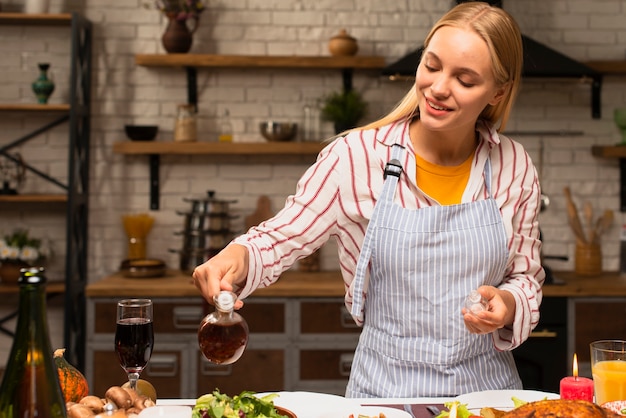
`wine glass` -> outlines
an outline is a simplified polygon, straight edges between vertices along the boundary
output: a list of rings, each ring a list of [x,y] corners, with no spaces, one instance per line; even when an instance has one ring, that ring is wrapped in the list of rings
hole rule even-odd
[[[124,299],[117,302],[117,314],[115,340],[115,349],[120,364],[127,374],[131,388],[136,390],[136,384],[140,374],[150,359],[154,343],[153,320],[153,307],[151,299]]]

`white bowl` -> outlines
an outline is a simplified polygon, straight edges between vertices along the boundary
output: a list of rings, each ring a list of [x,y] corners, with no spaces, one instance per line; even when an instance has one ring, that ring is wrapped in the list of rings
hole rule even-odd
[[[161,405],[150,407],[143,410],[139,413],[139,417],[144,418],[156,418],[160,417],[169,418],[191,418],[192,414],[192,408],[189,406]]]

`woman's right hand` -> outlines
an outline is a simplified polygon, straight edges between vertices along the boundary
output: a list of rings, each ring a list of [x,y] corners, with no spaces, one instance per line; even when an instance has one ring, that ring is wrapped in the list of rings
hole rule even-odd
[[[237,244],[231,244],[204,263],[195,268],[192,276],[194,281],[195,286],[199,289],[202,295],[209,303],[213,304],[213,297],[223,290],[229,291],[233,291],[236,285],[241,285],[245,280],[247,275],[249,258],[248,249],[244,246]],[[241,300],[237,300],[234,308],[238,309],[244,305]]]

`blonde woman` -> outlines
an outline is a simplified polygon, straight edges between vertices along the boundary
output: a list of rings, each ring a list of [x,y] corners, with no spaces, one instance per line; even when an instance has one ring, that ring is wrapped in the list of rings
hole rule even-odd
[[[450,396],[481,390],[522,388],[511,351],[525,341],[538,321],[544,275],[541,265],[538,220],[540,191],[535,168],[521,145],[500,134],[508,119],[519,86],[522,66],[522,45],[519,27],[505,11],[478,1],[457,5],[437,22],[426,39],[414,86],[391,113],[375,122],[342,135],[327,146],[299,181],[296,193],[288,198],[285,207],[274,217],[237,238],[218,255],[196,268],[193,279],[207,301],[220,290],[236,290],[243,299],[257,288],[270,285],[297,260],[312,253],[332,237],[338,242],[340,267],[346,290],[345,303],[357,323],[363,326],[346,393],[347,397],[389,397]],[[476,288],[486,302],[485,310],[474,314],[463,307],[464,298]]]

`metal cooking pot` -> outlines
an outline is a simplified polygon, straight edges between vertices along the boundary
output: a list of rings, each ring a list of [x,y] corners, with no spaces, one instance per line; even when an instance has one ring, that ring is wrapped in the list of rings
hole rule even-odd
[[[192,272],[198,265],[202,264],[209,259],[214,256],[218,254],[221,249],[198,249],[196,250],[170,250],[171,252],[175,252],[180,254],[180,258],[179,269],[185,272]]]
[[[208,214],[197,212],[183,212],[177,211],[177,214],[184,216],[183,226],[185,231],[221,231],[229,229],[231,220],[236,218],[236,216],[230,216],[227,214]]]
[[[229,211],[229,204],[237,202],[235,200],[231,201],[219,200],[214,197],[215,191],[207,191],[207,197],[203,198],[184,198],[183,200],[191,203],[191,212],[193,213],[211,215],[228,215]]]
[[[175,235],[183,235],[183,251],[192,250],[206,250],[221,249],[227,245],[232,238],[232,233],[228,229],[217,233],[208,231],[188,231],[176,232]]]

